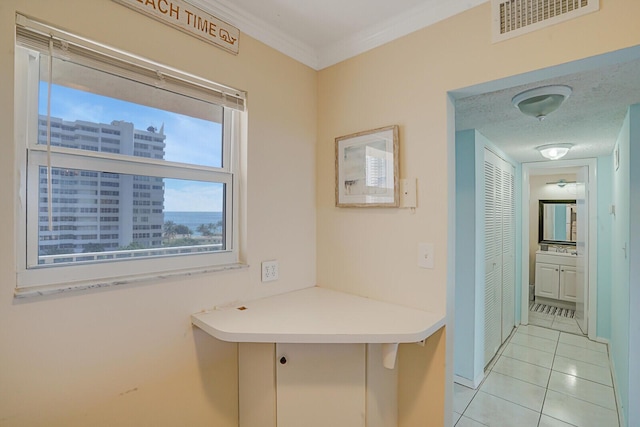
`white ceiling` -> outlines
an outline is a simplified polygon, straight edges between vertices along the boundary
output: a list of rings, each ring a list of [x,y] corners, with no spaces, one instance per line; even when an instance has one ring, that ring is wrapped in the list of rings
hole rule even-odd
[[[573,67],[569,66],[559,70],[543,70],[475,87],[452,92],[456,100],[456,130],[476,129],[517,162],[544,161],[534,147],[554,142],[570,143],[575,145],[565,159],[605,156],[611,153],[629,105],[640,102],[640,49],[635,49],[632,55],[613,55],[605,60],[598,58]],[[327,67],[481,4],[487,0],[217,0],[187,0],[195,5],[237,27],[244,33],[317,70]],[[573,87],[573,93],[558,110],[541,122],[520,113],[511,103],[511,97],[524,90],[548,84],[563,84]]]
[[[483,3],[489,0],[282,0],[189,0],[189,2],[239,28],[243,32],[295,59],[317,70],[322,69],[442,20]]]

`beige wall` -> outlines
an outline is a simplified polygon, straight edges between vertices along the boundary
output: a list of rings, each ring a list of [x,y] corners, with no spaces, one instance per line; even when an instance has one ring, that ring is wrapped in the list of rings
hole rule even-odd
[[[315,285],[315,161],[317,73],[243,34],[237,57],[168,27],[116,3],[108,0],[1,0],[0,5],[0,151],[0,286],[0,426],[237,426],[237,345],[219,342],[191,326],[188,315],[208,307]],[[242,187],[243,256],[251,267],[241,271],[195,276],[55,297],[14,300],[15,275],[14,226],[14,190],[17,180],[13,157],[13,42],[16,11],[84,36],[218,82],[248,91],[248,143],[242,150],[245,178]],[[260,284],[260,261],[274,258],[280,261],[280,280],[269,284]]]
[[[640,8],[638,0],[602,0],[600,12],[494,45],[490,39],[490,3],[485,4],[320,72],[318,94],[317,188],[318,250],[317,278],[320,285],[420,308],[444,312],[447,304],[447,228],[455,213],[447,211],[448,198],[453,190],[447,182],[449,165],[454,161],[446,153],[453,137],[447,129],[447,91],[454,90],[599,54],[640,43],[640,28],[637,24]],[[418,181],[418,207],[415,213],[402,209],[347,209],[334,207],[334,137],[391,124],[400,125],[401,177],[416,177]],[[432,242],[435,248],[435,269],[429,270],[417,268],[417,247],[419,242]],[[444,377],[434,376],[428,388],[435,390],[433,408],[444,408]],[[405,413],[401,419],[420,419],[424,425],[441,426],[441,415],[421,411],[419,418]],[[411,384],[412,369],[402,368],[399,382]],[[400,405],[408,411],[420,411],[420,406]],[[440,345],[436,351],[444,352],[445,345]]]
[[[243,35],[237,58],[107,0],[3,0],[0,4],[0,127],[2,134],[0,165],[0,219],[0,426],[204,425],[237,426],[237,346],[218,342],[190,327],[188,314],[214,305],[317,284],[444,313],[446,304],[447,226],[454,213],[448,212],[446,91],[634,45],[640,42],[640,3],[635,0],[603,0],[600,12],[503,43],[491,44],[489,4],[482,6],[317,73]],[[244,257],[252,267],[243,271],[186,278],[66,296],[14,301],[15,269],[13,206],[16,172],[13,160],[12,48],[15,10],[88,37],[249,92],[249,140],[243,151],[246,176],[242,188]],[[401,176],[418,178],[418,208],[415,212],[393,209],[338,209],[334,207],[334,137],[391,124],[401,125]],[[400,425],[443,425],[445,368],[445,341],[442,331],[421,347],[400,349]],[[259,261],[274,258],[280,260],[280,281],[269,285],[259,283]],[[435,269],[425,271],[415,266],[418,242],[432,242],[435,246]]]

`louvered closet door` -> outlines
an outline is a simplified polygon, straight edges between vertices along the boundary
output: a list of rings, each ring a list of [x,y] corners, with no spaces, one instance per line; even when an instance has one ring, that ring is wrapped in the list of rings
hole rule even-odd
[[[502,160],[501,176],[502,174],[502,269],[502,323],[501,342],[505,342],[515,325],[515,213],[514,174],[513,166]]]
[[[498,158],[492,153],[485,150],[484,172],[485,184],[485,210],[484,214],[485,236],[485,308],[484,343],[485,365],[491,360],[496,353],[501,343],[501,316],[502,308],[501,295],[502,291],[501,286],[502,267],[501,263],[502,255],[502,198],[500,189],[502,178],[497,162]]]

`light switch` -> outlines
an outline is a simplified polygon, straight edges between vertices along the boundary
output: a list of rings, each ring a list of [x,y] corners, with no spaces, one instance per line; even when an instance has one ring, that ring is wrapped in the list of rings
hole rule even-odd
[[[434,248],[432,243],[419,243],[418,252],[418,266],[422,268],[429,269],[434,269]]]

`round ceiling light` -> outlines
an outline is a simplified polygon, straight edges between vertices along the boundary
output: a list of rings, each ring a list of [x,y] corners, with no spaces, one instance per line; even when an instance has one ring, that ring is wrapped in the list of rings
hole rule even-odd
[[[537,147],[536,148],[541,154],[544,157],[550,160],[557,160],[565,156],[568,152],[572,146],[572,144],[550,144]]]
[[[524,114],[534,117],[541,121],[549,114],[559,108],[563,101],[570,96],[572,92],[572,88],[565,85],[551,85],[536,88],[525,91],[518,94],[512,98],[512,104]]]

